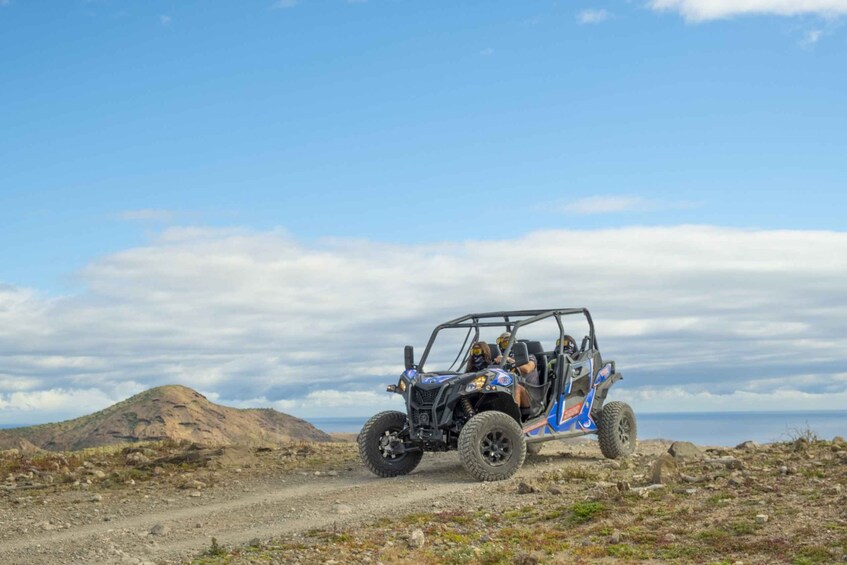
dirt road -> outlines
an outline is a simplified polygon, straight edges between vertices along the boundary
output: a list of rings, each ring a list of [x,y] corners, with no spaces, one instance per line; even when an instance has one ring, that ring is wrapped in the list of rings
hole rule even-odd
[[[237,475],[226,475],[219,484],[200,490],[169,490],[150,485],[141,488],[98,493],[75,491],[32,501],[21,501],[0,513],[0,562],[14,564],[67,563],[178,563],[196,556],[210,545],[212,536],[225,545],[245,544],[256,538],[264,540],[276,535],[406,513],[416,509],[431,510],[434,505],[479,507],[495,495],[497,489],[471,480],[461,466],[455,453],[427,455],[418,469],[409,476],[381,480],[355,465],[336,470],[302,472],[256,478],[246,471]],[[603,464],[598,449],[592,445],[577,448],[550,444],[538,460],[529,462],[510,483],[534,476],[560,461],[563,449],[584,459],[587,465]]]

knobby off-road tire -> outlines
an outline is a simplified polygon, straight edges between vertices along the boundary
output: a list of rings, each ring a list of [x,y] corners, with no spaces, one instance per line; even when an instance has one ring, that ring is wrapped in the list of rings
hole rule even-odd
[[[461,462],[470,475],[481,481],[494,481],[508,479],[521,467],[526,456],[527,445],[520,425],[510,416],[502,412],[491,411],[478,414],[471,418],[462,429],[458,441],[458,450]]]
[[[398,433],[404,428],[407,418],[406,414],[396,411],[386,411],[377,414],[365,423],[357,439],[360,457],[363,463],[376,475],[382,477],[393,477],[407,474],[414,470],[420,462],[423,455],[421,451],[406,452],[394,458],[385,455],[381,449],[381,444],[387,436]]]
[[[637,427],[634,413],[630,406],[623,402],[616,401],[608,403],[604,406],[598,422],[598,438],[602,454],[607,458],[614,459],[626,457],[634,453],[636,446]]]

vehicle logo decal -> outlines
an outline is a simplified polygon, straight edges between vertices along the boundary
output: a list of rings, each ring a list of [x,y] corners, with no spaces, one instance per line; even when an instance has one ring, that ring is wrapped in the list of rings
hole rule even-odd
[[[546,425],[548,423],[545,421],[543,421],[523,429],[524,433],[528,433],[542,427]]]
[[[582,402],[569,408],[564,412],[563,416],[563,420],[568,419],[578,414],[583,406]]]

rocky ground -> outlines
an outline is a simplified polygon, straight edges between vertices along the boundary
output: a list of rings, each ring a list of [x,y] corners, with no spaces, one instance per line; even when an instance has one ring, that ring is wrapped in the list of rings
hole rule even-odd
[[[512,479],[498,483],[475,483],[466,476],[454,453],[427,455],[418,470],[406,477],[379,480],[361,469],[352,443],[294,444],[271,450],[229,448],[214,450],[169,443],[58,454],[3,452],[0,461],[0,563],[547,563],[647,562],[746,563],[834,563],[847,561],[847,444],[842,440],[820,441],[808,433],[790,442],[760,446],[750,443],[733,448],[705,448],[662,441],[641,442],[637,455],[625,461],[604,460],[594,442],[550,443]]]

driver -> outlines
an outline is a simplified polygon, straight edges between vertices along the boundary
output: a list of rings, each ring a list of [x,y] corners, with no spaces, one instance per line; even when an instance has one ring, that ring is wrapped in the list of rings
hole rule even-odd
[[[466,372],[469,373],[481,371],[492,364],[491,351],[487,343],[483,341],[479,341],[472,344],[466,368]]]
[[[539,375],[537,369],[537,360],[535,356],[530,353],[528,362],[515,368],[524,381],[534,385],[539,384]],[[515,400],[521,408],[530,408],[530,397],[525,387],[521,383],[516,383],[515,390]],[[501,351],[505,351],[511,338],[511,332],[504,332],[496,340]],[[511,357],[507,357],[506,362],[513,365],[516,361]],[[495,363],[500,363],[503,358],[502,354],[495,359]]]

